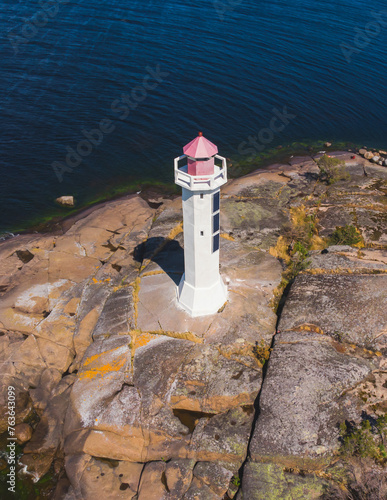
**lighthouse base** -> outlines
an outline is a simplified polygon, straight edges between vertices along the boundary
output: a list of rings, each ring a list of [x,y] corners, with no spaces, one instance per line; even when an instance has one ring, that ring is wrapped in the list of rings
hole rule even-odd
[[[214,285],[208,288],[196,288],[185,282],[185,275],[184,273],[177,289],[177,296],[178,304],[189,314],[193,317],[204,316],[214,314],[224,305],[227,299],[227,289],[220,276],[218,282]]]

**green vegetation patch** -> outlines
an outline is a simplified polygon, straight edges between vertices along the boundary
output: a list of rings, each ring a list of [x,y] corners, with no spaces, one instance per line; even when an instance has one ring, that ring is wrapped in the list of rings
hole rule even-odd
[[[362,236],[359,231],[355,226],[351,225],[347,225],[343,227],[336,227],[336,229],[331,236],[329,241],[330,245],[346,245],[355,246],[361,244],[363,240]]]
[[[341,180],[349,180],[350,176],[349,172],[345,170],[345,163],[344,161],[334,157],[331,157],[325,154],[320,158],[317,162],[320,172],[319,179],[329,185],[333,184]]]
[[[387,414],[377,418],[372,424],[369,419],[364,420],[358,425],[344,422],[340,426],[340,431],[342,442],[340,452],[343,456],[348,457],[357,456],[363,458],[370,458],[382,465],[387,464],[386,440],[387,440]]]

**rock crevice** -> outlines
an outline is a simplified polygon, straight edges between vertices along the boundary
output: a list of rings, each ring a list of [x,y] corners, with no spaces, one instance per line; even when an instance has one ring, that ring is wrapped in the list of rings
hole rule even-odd
[[[38,481],[54,466],[59,481],[53,499],[89,499],[106,492],[106,497],[145,500],[204,499],[237,500],[319,498],[346,481],[335,480],[338,462],[347,475],[349,466],[342,457],[340,426],[344,421],[358,423],[386,413],[387,262],[385,204],[386,170],[340,151],[335,155],[343,159],[349,176],[329,186],[320,181],[318,164],[311,158],[295,158],[287,165],[277,165],[229,183],[222,192],[221,209],[222,242],[221,273],[229,285],[228,303],[217,315],[192,319],[176,306],[176,287],[184,268],[181,199],[163,199],[153,207],[137,196],[112,202],[78,220],[62,235],[25,235],[0,244],[0,288],[3,300],[0,306],[2,388],[13,385],[17,392],[17,424],[30,420],[34,432],[20,459],[23,469]],[[331,245],[337,228],[353,225],[361,245]]]

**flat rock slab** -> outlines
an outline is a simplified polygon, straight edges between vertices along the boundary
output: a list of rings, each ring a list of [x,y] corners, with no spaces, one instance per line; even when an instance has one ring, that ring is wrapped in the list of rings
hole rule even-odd
[[[290,158],[289,163],[289,164],[293,166],[297,165],[298,166],[302,166],[308,163],[313,162],[314,164],[314,161],[312,157],[310,156],[294,156]]]
[[[268,182],[276,184],[278,190],[280,186],[288,183],[289,179],[282,175],[282,171],[293,168],[288,165],[277,164],[262,170],[257,170],[241,178],[232,179],[222,189],[222,197],[239,196],[247,189],[259,189],[259,187],[268,183]]]
[[[362,260],[364,260],[377,261],[382,263],[387,264],[387,250],[382,250],[372,249],[363,248],[361,251],[361,256]]]
[[[382,272],[387,271],[387,252],[376,250],[359,250],[349,247],[335,250],[336,247],[330,247],[322,251],[318,251],[310,252],[308,259],[309,264],[306,269],[316,271],[332,271],[339,273],[343,271],[354,272],[370,272],[380,271]]]
[[[254,414],[253,406],[235,407],[229,411],[213,416],[210,420],[201,419],[195,429],[191,441],[191,450],[189,450],[189,457],[202,461],[224,462],[230,465],[234,464],[236,471],[241,466],[243,461],[247,454],[247,450]]]
[[[182,309],[177,305],[177,286],[174,280],[166,274],[162,273],[142,277],[141,281],[139,295],[137,327],[144,331],[185,332],[191,332],[198,336],[202,337],[208,329],[212,321],[212,316],[196,318],[192,318]]]
[[[173,264],[176,254],[165,250],[156,255],[140,276],[141,280],[139,284],[137,327],[144,331],[192,333],[212,343],[218,342],[232,343],[238,339],[244,339],[253,344],[265,336],[269,342],[275,331],[276,316],[269,305],[274,289],[280,284],[282,268],[277,259],[266,253],[237,242],[221,239],[221,274],[228,287],[228,299],[224,309],[217,313],[206,317],[192,318],[177,304],[177,284],[182,276]]]
[[[369,162],[365,162],[365,170],[369,176],[375,177],[380,179],[387,180],[387,169],[386,167],[378,166],[374,165]]]
[[[93,333],[94,340],[107,335],[128,334],[134,327],[134,312],[132,300],[132,287],[125,287],[111,293],[103,308]]]
[[[103,412],[102,402],[106,399],[111,398],[120,390],[125,380],[125,372],[131,367],[130,347],[131,337],[123,335],[95,341],[88,347],[71,394],[70,410],[66,422],[66,435],[76,429],[96,425]]]
[[[245,457],[254,413],[253,405],[261,384],[261,369],[252,356],[223,353],[215,346],[204,346],[193,342],[160,336],[134,351],[133,371],[131,367],[131,357],[130,337],[121,335],[104,340],[95,341],[86,352],[76,381],[72,391],[65,423],[65,449],[68,454],[86,453],[90,455],[139,462],[159,460],[166,458],[183,459],[187,458],[206,461],[224,461],[240,467]]]
[[[233,474],[230,470],[218,464],[210,462],[198,462],[195,466],[193,473],[195,477],[199,479],[211,489],[215,493],[221,497],[227,492],[231,478],[232,478]]]
[[[327,208],[323,208],[319,210],[317,215],[319,230],[319,235],[323,237],[327,237],[331,236],[337,227],[343,227],[347,225],[355,225],[356,216],[354,210],[351,208],[340,206],[334,206]]]
[[[233,189],[232,195],[227,195],[222,199],[221,210],[221,225],[222,229],[239,241],[259,248],[266,249],[275,244],[281,229],[288,221],[288,215],[284,208],[291,198],[296,192],[281,181],[269,179],[262,183],[265,175],[274,175],[262,173],[260,177],[260,182],[249,182],[249,178],[238,183],[238,190]]]
[[[143,406],[148,397],[150,402],[156,397],[164,401],[173,409],[216,414],[238,406],[253,405],[258,389],[261,385],[262,374],[258,364],[251,359],[241,358],[227,359],[216,346],[195,344],[187,341],[160,337],[159,339],[136,351],[134,369],[134,383],[142,395]]]
[[[65,463],[66,471],[71,483],[76,498],[82,498],[86,500],[97,498],[108,498],[114,500],[131,500],[136,497],[141,475],[143,470],[143,464],[124,462],[118,462],[113,464],[85,454],[80,455],[68,456]]]
[[[239,239],[253,246],[266,249],[275,244],[281,229],[288,220],[286,213],[278,205],[270,207],[267,199],[263,198],[261,201],[247,198],[243,200],[225,200],[223,204],[223,210],[221,213],[221,225],[227,233],[232,234],[234,238]]]
[[[315,500],[320,499],[325,489],[327,482],[311,474],[306,474],[302,476],[285,472],[282,467],[274,464],[256,463],[248,462],[244,469],[242,487],[235,500]]]
[[[357,224],[362,232],[364,238],[367,243],[377,243],[381,245],[387,245],[387,210],[380,211],[362,208],[356,210],[357,220]]]
[[[273,349],[260,397],[260,412],[251,443],[250,453],[253,460],[275,461],[286,466],[297,466],[308,469],[313,468],[313,460],[318,461],[339,448],[339,424],[344,421],[358,418],[361,411],[356,406],[356,400],[346,395],[347,391],[362,382],[375,366],[371,361],[353,356],[329,337],[319,334],[303,332],[287,332],[276,335]]]
[[[280,331],[297,329],[307,325],[311,325],[328,335],[340,335],[343,340],[355,343],[362,346],[372,346],[380,348],[386,345],[387,337],[387,275],[351,275],[329,274],[311,275],[304,274],[297,277],[291,289],[283,310],[279,326]]]
[[[346,206],[355,208],[368,207],[380,208],[382,210],[386,208],[387,202],[384,193],[371,190],[372,185],[369,181],[367,184],[359,189],[359,186],[355,186],[351,189],[349,186],[345,192],[343,190],[337,191],[332,189],[327,196],[321,203],[321,207],[332,206]],[[366,188],[370,187],[370,189]]]

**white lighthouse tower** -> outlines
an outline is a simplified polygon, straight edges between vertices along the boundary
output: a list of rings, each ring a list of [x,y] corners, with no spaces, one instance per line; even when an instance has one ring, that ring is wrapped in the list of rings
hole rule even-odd
[[[227,290],[219,273],[220,201],[220,187],[227,182],[227,168],[226,159],[218,155],[218,148],[199,132],[199,136],[183,148],[184,155],[174,159],[175,183],[182,187],[185,271],[178,287],[178,302],[192,317],[214,314],[226,302]]]

